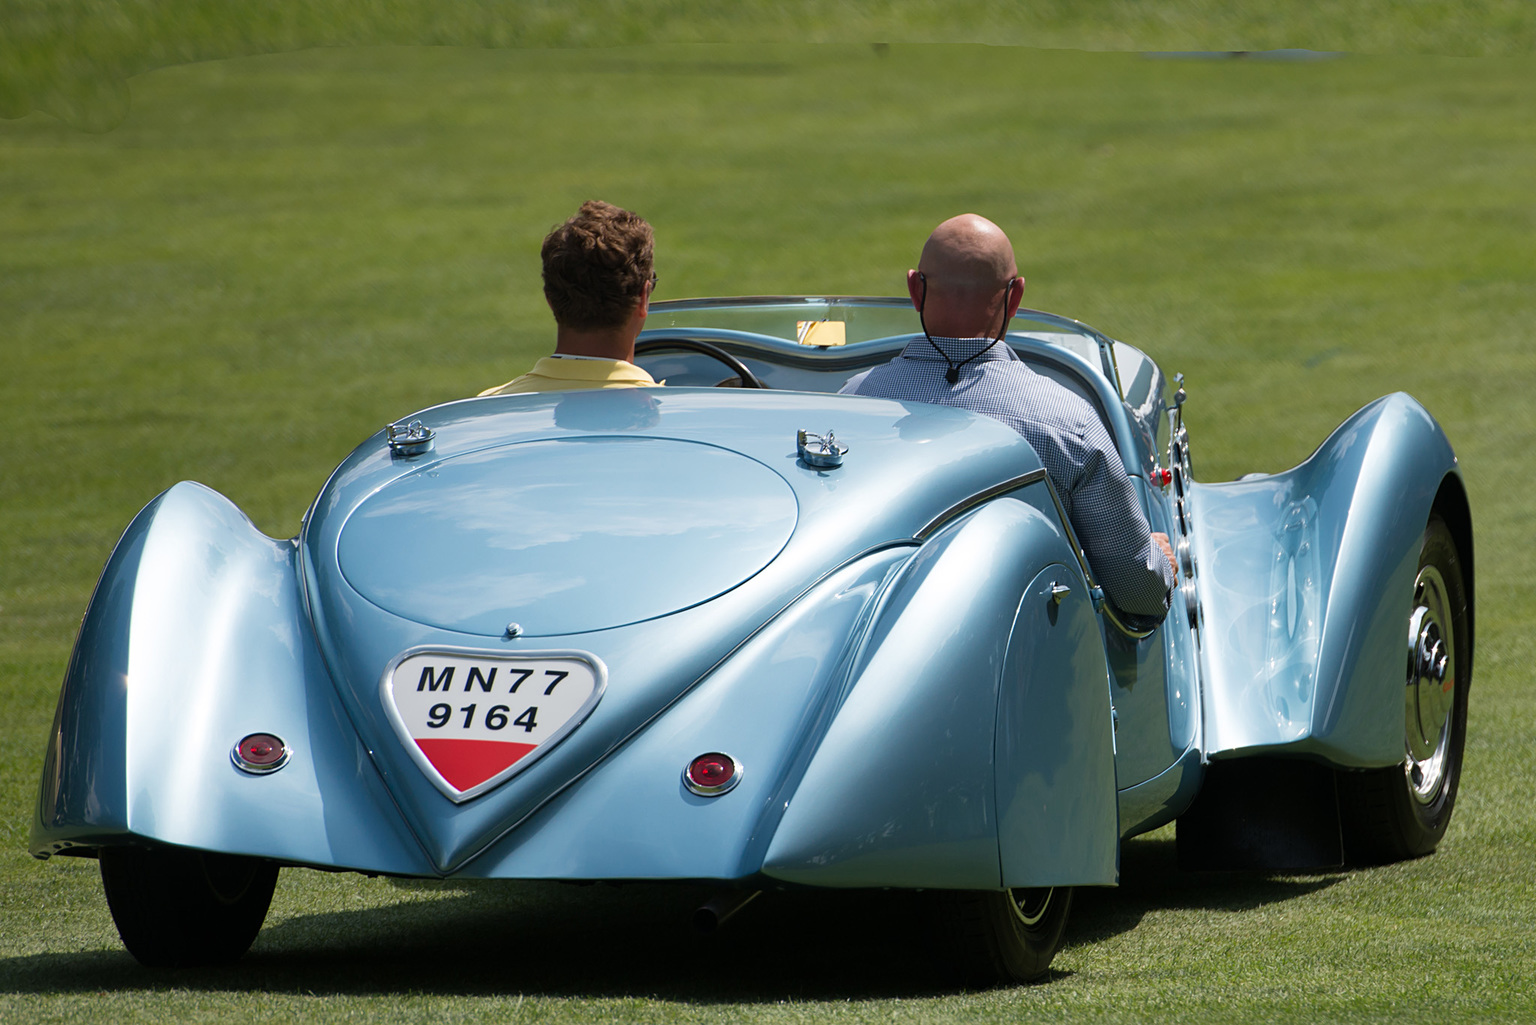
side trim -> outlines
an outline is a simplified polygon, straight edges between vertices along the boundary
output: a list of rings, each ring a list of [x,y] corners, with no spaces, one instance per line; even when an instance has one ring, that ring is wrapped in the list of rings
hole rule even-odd
[[[913,534],[914,539],[921,542],[926,540],[945,524],[963,514],[991,500],[1028,485],[1043,481],[1050,485],[1046,471],[1042,468],[992,486],[974,494],[947,509]],[[1059,514],[1062,508],[1058,499],[1056,503]],[[1053,488],[1051,497],[1056,498]]]
[[[1125,636],[1135,640],[1145,639],[1155,631],[1157,625],[1144,629],[1134,628],[1123,621],[1111,603],[1107,601],[1102,588],[1095,579],[1082,548],[1076,537],[1057,492],[1051,481],[1047,478],[1045,482],[1063,529],[1077,558],[1082,572],[1089,585],[1096,611],[1100,612],[1108,623]]]
[[[1076,557],[1081,571],[1089,586],[1095,608],[1111,626],[1129,638],[1140,640],[1150,636],[1157,628],[1137,629],[1125,623],[1104,596],[1102,589],[1097,583],[1082,548],[1075,535],[1058,494],[1046,471],[1042,468],[1000,483],[972,495],[941,513],[913,535],[915,541],[924,542],[948,522],[981,505],[1031,484],[1044,483],[1057,513],[1057,517]]]

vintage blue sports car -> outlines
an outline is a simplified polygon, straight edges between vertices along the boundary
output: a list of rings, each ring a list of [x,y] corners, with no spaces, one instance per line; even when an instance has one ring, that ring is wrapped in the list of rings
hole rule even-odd
[[[1434,418],[1406,394],[1387,395],[1355,413],[1297,468],[1223,483],[1196,483],[1178,390],[1145,354],[1069,319],[1022,310],[1006,340],[1022,358],[1093,403],[1110,429],[1153,528],[1171,535],[1182,571],[1165,621],[1137,621],[1106,604],[1035,451],[1001,422],[954,408],[834,394],[851,375],[890,358],[920,330],[905,299],[757,298],[656,303],[636,357],[667,387],[472,398],[422,410],[362,443],[324,484],[295,539],[266,538],[225,498],[193,482],[170,487],[133,520],[107,564],[83,621],[49,738],[31,844],[34,855],[94,855],[124,944],[149,966],[237,959],[259,931],[280,866],[302,866],[408,877],[710,882],[722,895],[700,911],[706,926],[758,891],[818,887],[928,890],[935,931],[967,980],[1028,980],[1044,975],[1061,940],[1073,887],[1116,884],[1121,840],[1176,820],[1181,862],[1196,868],[1297,868],[1386,861],[1431,852],[1446,829],[1458,788],[1473,650],[1473,527],[1456,457]]]

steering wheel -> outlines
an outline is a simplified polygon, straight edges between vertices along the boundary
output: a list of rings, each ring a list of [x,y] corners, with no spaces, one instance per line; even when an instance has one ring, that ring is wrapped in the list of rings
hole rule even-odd
[[[695,352],[709,356],[727,367],[739,378],[743,388],[768,389],[766,385],[736,357],[715,344],[699,340],[678,338],[674,339],[653,339],[637,342],[634,351],[636,357],[658,351],[681,350]]]

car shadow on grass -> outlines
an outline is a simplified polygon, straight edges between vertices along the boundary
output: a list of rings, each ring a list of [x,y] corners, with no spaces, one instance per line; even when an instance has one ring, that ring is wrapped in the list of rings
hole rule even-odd
[[[1342,871],[1292,872],[1235,871],[1231,872],[1185,872],[1178,869],[1177,844],[1171,837],[1153,836],[1124,841],[1121,851],[1121,881],[1116,888],[1079,888],[1074,896],[1073,917],[1068,929],[1067,946],[1096,943],[1132,930],[1149,912],[1178,909],[1221,910],[1239,912],[1302,897],[1334,885],[1344,878]]]
[[[353,910],[298,915],[270,923],[245,958],[226,968],[153,971],[142,968],[121,950],[36,955],[0,961],[0,991],[46,993],[146,990],[262,991],[328,995],[419,994],[601,998],[647,997],[694,1004],[921,997],[959,992],[930,939],[925,894],[879,891],[769,892],[751,902],[713,934],[701,934],[693,927],[693,911],[719,891],[697,885],[649,884],[578,886],[519,882],[399,883],[399,902]],[[1094,943],[1131,929],[1151,910],[1182,907],[1247,909],[1308,894],[1337,880],[1335,876],[1296,877],[1178,872],[1171,840],[1126,843],[1120,888],[1078,890],[1066,945]]]
[[[694,929],[692,912],[717,892],[697,885],[649,884],[577,886],[533,883],[475,882],[448,886],[425,884],[396,904],[291,917],[265,927],[250,952],[232,967],[152,971],[141,967],[124,951],[83,951],[0,960],[0,991],[46,993],[146,990],[266,991],[325,995],[420,994],[597,998],[649,997],[698,1004],[938,995],[959,990],[935,967],[922,924],[922,895],[883,892],[773,893],[761,895],[711,936]]]

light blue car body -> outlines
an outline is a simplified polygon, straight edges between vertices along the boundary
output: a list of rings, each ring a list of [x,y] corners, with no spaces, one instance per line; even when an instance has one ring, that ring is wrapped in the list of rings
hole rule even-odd
[[[1194,482],[1180,429],[1171,452],[1164,374],[1140,352],[1065,319],[1025,312],[1007,340],[1024,359],[1092,400],[1113,432],[1151,524],[1181,547],[1182,581],[1167,619],[1143,638],[1121,632],[1093,583],[1033,449],[1001,422],[949,407],[832,394],[852,374],[889,359],[913,336],[915,316],[895,300],[772,299],[655,304],[645,338],[708,340],[741,358],[772,390],[699,387],[731,373],[697,352],[644,359],[668,387],[472,398],[413,414],[434,438],[419,455],[397,451],[382,432],[359,446],[325,483],[296,539],[271,540],[217,492],[184,482],[156,497],[129,526],[106,567],[79,632],[47,749],[31,848],[40,857],[122,844],[168,844],[310,866],[397,875],[579,880],[703,879],[731,885],[975,889],[1116,883],[1121,839],[1171,822],[1193,802],[1210,761],[1293,756],[1348,770],[1390,766],[1404,759],[1403,639],[1424,523],[1438,503],[1466,516],[1456,458],[1435,420],[1408,395],[1389,395],[1359,410],[1294,470],[1219,485]],[[469,796],[446,793],[392,723],[380,682],[411,651],[578,656],[598,668],[595,702],[507,777]],[[740,784],[720,796],[698,796],[683,783],[684,766],[705,752],[727,752],[740,767]],[[231,760],[232,746],[258,731],[283,738],[291,757],[279,771],[252,775]],[[798,431],[831,432],[848,448],[840,467],[810,466],[797,449]],[[801,322],[844,322],[846,345],[805,347],[794,340]]]

